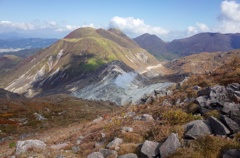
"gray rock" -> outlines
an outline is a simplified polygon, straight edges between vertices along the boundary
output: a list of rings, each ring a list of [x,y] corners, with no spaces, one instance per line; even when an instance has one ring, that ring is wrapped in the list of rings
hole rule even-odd
[[[167,139],[160,147],[159,150],[160,148],[160,152],[161,158],[164,158],[169,156],[173,154],[174,152],[175,154],[176,149],[182,146],[181,145],[181,144],[178,137],[178,134],[172,133]]]
[[[222,112],[226,114],[231,116],[234,115],[239,115],[240,114],[240,110],[239,109],[240,105],[238,104],[233,103],[229,102],[225,102],[223,106]]]
[[[152,116],[153,115],[146,114],[141,115],[143,116],[136,116],[132,119],[135,120],[148,121],[153,121],[154,120]]]
[[[117,158],[118,156],[118,155],[117,151],[113,150],[105,149],[99,149],[99,152],[105,157]]]
[[[224,150],[223,153],[222,158],[239,158],[240,156],[240,149],[227,149],[229,150]]]
[[[150,158],[155,157],[158,155],[159,155],[159,150],[160,144],[156,142],[146,140],[143,145],[141,149],[141,153]]]
[[[46,148],[46,144],[42,141],[38,140],[28,140],[24,141],[18,141],[16,145],[16,153],[14,154],[18,155],[25,152],[30,149],[40,149],[44,150]]]
[[[207,104],[207,97],[205,96],[200,96],[196,98],[195,101],[198,105],[199,105],[201,114],[203,114],[207,111],[205,109],[209,108]]]
[[[76,154],[77,153],[81,150],[80,149],[79,145],[76,145],[72,147],[72,152]]]
[[[223,125],[227,125],[225,126],[228,127],[228,130],[229,128],[232,133],[237,133],[240,129],[239,125],[237,123],[231,119],[224,115],[222,116],[221,117],[221,121],[225,124]]]
[[[123,140],[120,138],[114,138],[114,140],[107,145],[108,150],[109,149],[113,149],[115,150],[120,147],[118,146],[123,143]]]
[[[143,114],[142,117],[144,121],[150,121],[154,120],[152,116],[152,115],[147,114]]]
[[[211,89],[212,88],[208,87],[203,89],[199,91],[198,91],[197,95],[200,96],[209,95],[210,91],[211,93]]]
[[[152,104],[154,102],[154,98],[152,97],[148,97],[145,103],[146,104]]]
[[[199,137],[208,135],[212,134],[212,131],[210,126],[208,122],[207,121],[199,120],[194,120],[196,121],[192,121],[185,125],[184,126],[185,132],[184,136],[186,137],[184,138],[191,138],[195,139]]]
[[[240,102],[240,84],[238,83],[231,83],[233,84],[229,84],[226,88],[229,94],[229,95],[231,98],[232,99],[237,102]]]
[[[104,156],[99,152],[94,152],[90,154],[86,157],[89,158],[104,158]]]
[[[136,115],[136,113],[134,112],[129,112],[125,114],[124,117],[124,118],[128,117],[132,117]]]
[[[208,120],[210,123],[213,133],[217,135],[226,135],[230,134],[230,132],[224,124],[220,122],[217,118],[211,116],[211,117],[208,118]]]
[[[133,128],[131,127],[123,127],[121,128],[122,132],[133,132]]]
[[[195,102],[199,104],[200,108],[200,112],[203,114],[208,111],[206,109],[222,110],[223,107],[225,102],[231,102],[231,99],[229,98],[229,94],[227,90],[224,86],[220,86],[218,85],[211,88],[209,88],[209,87],[199,91],[198,93],[198,97],[196,98]]]
[[[169,100],[165,99],[164,99],[162,103],[162,106],[172,106],[172,104]]]
[[[122,155],[117,158],[138,158],[138,156],[137,155],[133,153],[129,153],[129,154]]]

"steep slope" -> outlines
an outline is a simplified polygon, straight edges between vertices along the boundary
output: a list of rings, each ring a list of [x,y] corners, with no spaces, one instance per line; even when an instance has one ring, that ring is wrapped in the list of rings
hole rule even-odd
[[[62,89],[61,93],[65,93],[71,91],[67,87],[82,78],[85,78],[87,75],[92,73],[100,67],[114,60],[122,61],[128,66],[141,73],[145,73],[151,70],[156,70],[157,74],[164,74],[165,71],[161,64],[151,55],[145,50],[141,48],[134,42],[120,31],[115,29],[106,30],[100,29],[97,30],[92,28],[81,28],[72,32],[63,39],[55,43],[51,46],[28,58],[25,61],[16,71],[7,76],[4,81],[6,89],[17,93],[24,94],[29,97],[55,89]],[[64,87],[66,88],[59,88]]]
[[[141,36],[134,39],[141,47],[147,50],[151,53],[157,57],[163,55],[167,54],[168,55],[174,55],[169,57],[165,56],[164,55],[165,59],[172,59],[175,57],[181,57],[202,52],[208,52],[225,51],[229,51],[235,49],[239,49],[240,47],[240,33],[232,34],[210,33],[201,33],[190,37],[182,39],[177,39],[170,42],[164,44],[162,40],[157,37],[153,35],[147,35],[145,34]]]

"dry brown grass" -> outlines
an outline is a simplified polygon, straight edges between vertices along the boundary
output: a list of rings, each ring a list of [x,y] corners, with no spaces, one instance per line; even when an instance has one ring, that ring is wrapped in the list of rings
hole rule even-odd
[[[137,132],[126,132],[122,134],[122,135],[124,142],[135,143],[140,143],[144,141],[144,137],[136,131]]]
[[[120,145],[120,150],[118,152],[119,155],[122,155],[130,153],[138,153],[138,148],[137,150],[138,144],[132,143],[125,143]]]
[[[173,158],[183,158],[187,157],[196,158],[206,158],[204,157],[211,158],[217,158],[221,156],[221,152],[225,149],[236,148],[240,149],[240,144],[234,140],[221,137],[211,136],[207,136],[205,137],[199,138],[196,140],[191,141],[188,145],[182,149],[179,149],[175,154],[170,157]]]

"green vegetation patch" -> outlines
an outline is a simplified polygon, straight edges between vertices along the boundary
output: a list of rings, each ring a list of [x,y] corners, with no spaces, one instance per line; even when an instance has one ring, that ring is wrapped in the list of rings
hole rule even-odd
[[[83,69],[87,71],[91,71],[95,70],[101,66],[107,63],[107,61],[105,60],[94,58],[90,58],[84,66]]]

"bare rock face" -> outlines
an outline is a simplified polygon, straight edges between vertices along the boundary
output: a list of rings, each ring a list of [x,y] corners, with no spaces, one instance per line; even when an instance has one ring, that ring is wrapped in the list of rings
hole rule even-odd
[[[177,148],[181,147],[181,144],[178,137],[178,134],[172,133],[167,139],[160,147],[159,150],[160,148],[160,152],[161,158],[164,158],[169,156],[175,152]]]
[[[224,115],[221,117],[221,121],[225,124],[223,125],[227,125],[225,126],[229,128],[228,129],[232,132],[230,133],[237,133],[240,129],[239,125],[234,121],[228,117]]]
[[[30,149],[40,149],[44,150],[46,148],[46,144],[42,141],[38,140],[27,140],[25,141],[18,141],[16,145],[16,155],[18,155],[25,152]]]
[[[156,142],[146,140],[143,145],[141,149],[141,153],[146,156],[150,158],[153,157],[157,157],[155,156],[159,155],[159,148],[160,144]]]
[[[216,118],[214,117],[209,117],[208,119],[209,121],[214,134],[219,135],[225,135],[230,134],[230,132],[227,127]]]

